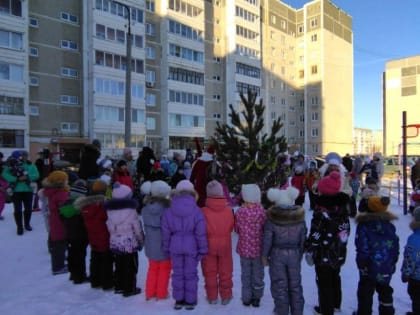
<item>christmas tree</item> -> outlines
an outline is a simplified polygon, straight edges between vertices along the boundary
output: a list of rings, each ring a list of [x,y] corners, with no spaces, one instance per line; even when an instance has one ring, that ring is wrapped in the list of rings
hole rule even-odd
[[[223,177],[231,193],[238,194],[241,189],[241,185],[253,183],[258,185],[263,193],[271,187],[277,187],[281,185],[285,182],[286,178],[282,173],[277,172],[279,154],[286,151],[287,145],[284,137],[278,134],[283,125],[279,118],[273,121],[270,133],[263,133],[264,123],[264,113],[265,107],[260,99],[259,104],[256,103],[257,95],[249,90],[246,98],[241,92],[240,97],[244,107],[243,111],[237,112],[230,103],[229,124],[217,124],[212,141],[216,149],[217,163],[221,169],[218,174]]]

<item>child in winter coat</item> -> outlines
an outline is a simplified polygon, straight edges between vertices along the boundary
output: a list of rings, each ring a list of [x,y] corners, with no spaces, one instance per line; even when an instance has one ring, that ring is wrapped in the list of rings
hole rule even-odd
[[[231,235],[233,231],[234,223],[234,218],[232,208],[228,206],[221,183],[215,180],[211,180],[207,185],[206,190],[206,206],[202,208],[203,213],[206,219],[207,236],[209,249],[208,253],[204,258],[201,263],[203,275],[205,279],[205,288],[209,304],[216,304],[219,293],[221,298],[221,305],[227,305],[231,300],[233,283],[232,279],[233,269],[232,246],[232,240]]]
[[[121,184],[128,186],[132,191],[134,190],[134,186],[133,181],[129,172],[127,168],[127,162],[124,160],[119,160],[116,165],[116,167],[113,173],[112,182],[113,183],[118,182]]]
[[[206,232],[206,225],[204,216],[201,210],[196,203],[197,194],[194,189],[193,184],[187,180],[180,180],[172,194],[171,205],[163,214],[162,219],[162,231],[163,249],[166,255],[170,256],[172,263],[172,278],[173,298],[176,300],[174,308],[178,310],[184,307],[189,310],[194,309],[197,302],[197,296],[198,274],[197,270],[198,264],[208,251],[208,246]]]
[[[86,270],[86,251],[88,243],[88,239],[86,230],[80,210],[74,206],[75,200],[79,197],[86,196],[88,190],[86,181],[82,179],[77,179],[70,188],[70,199],[65,202],[60,208],[60,214],[65,225],[68,245],[68,253],[67,257],[68,263],[68,269],[70,273],[70,280],[75,284],[80,284],[87,281]]]
[[[291,185],[299,190],[299,195],[295,201],[295,204],[301,206],[303,205],[305,197],[305,187],[304,182],[305,178],[303,170],[304,170],[303,166],[298,165],[300,166],[296,166],[294,173],[291,179]]]
[[[91,288],[101,288],[108,291],[114,287],[113,272],[113,256],[110,250],[109,237],[108,229],[106,224],[107,218],[107,213],[104,207],[105,195],[107,188],[107,184],[101,180],[97,180],[92,183],[90,194],[88,196],[79,198],[74,202],[74,206],[78,209],[80,209],[86,229],[89,243],[91,251],[89,268]],[[115,293],[123,293],[121,290]]]
[[[104,203],[104,207],[107,211],[108,218],[106,223],[110,234],[110,249],[115,255],[115,287],[117,291],[121,290],[124,297],[132,296],[141,293],[141,289],[137,287],[138,257],[137,251],[142,250],[144,239],[144,234],[141,223],[138,217],[136,210],[138,204],[136,200],[132,198],[132,190],[127,186],[117,182],[113,184],[112,199]]]
[[[3,165],[2,164],[0,160],[0,220],[4,220],[4,218],[2,215],[2,213],[5,207],[6,201],[6,197],[8,185],[8,183],[2,176]]]
[[[48,198],[49,216],[50,248],[52,271],[53,275],[67,273],[68,269],[65,263],[65,255],[67,248],[67,242],[66,229],[63,221],[60,215],[59,208],[71,197],[69,196],[68,175],[62,171],[54,171],[49,174],[49,176],[43,180],[44,192],[45,197]]]
[[[378,196],[379,194],[379,190],[380,190],[376,180],[372,178],[368,178],[367,181],[366,186],[364,186],[361,190],[361,198],[359,202],[358,211],[360,212],[364,212],[368,211],[368,207],[367,202],[368,198],[374,196]]]
[[[303,254],[307,230],[306,226],[304,209],[300,206],[295,206],[295,201],[300,192],[294,187],[290,187],[285,190],[281,190],[272,188],[267,191],[267,198],[276,204],[268,210],[267,216],[267,220],[264,226],[263,253],[263,263],[269,266],[271,285],[271,292],[275,306],[273,315],[288,315],[290,309],[290,314],[297,315],[303,315],[304,303],[303,290],[301,282],[301,262]]]
[[[420,314],[420,207],[416,207],[413,212],[413,218],[410,227],[413,232],[408,238],[404,251],[404,256],[401,269],[401,278],[404,283],[408,282],[408,286],[407,291],[410,297],[412,305],[412,312],[407,312],[406,315],[415,315]]]
[[[318,170],[316,166],[316,162],[312,161],[311,161],[307,170],[305,174],[304,182],[304,186],[305,188],[308,192],[310,204],[310,210],[314,210],[315,206],[316,193],[315,193],[313,188],[319,177],[319,175]]]
[[[335,310],[339,310],[341,305],[342,296],[340,271],[342,266],[345,262],[347,250],[347,243],[350,232],[349,214],[347,209],[347,205],[349,201],[349,196],[341,191],[341,176],[339,172],[333,171],[328,175],[323,177],[319,182],[317,187],[319,194],[316,200],[316,204],[311,223],[310,232],[305,247],[307,253],[305,257],[309,265],[315,265],[315,269],[317,281],[319,305],[314,307],[314,314],[333,315]]]
[[[379,307],[379,315],[391,315],[395,314],[395,310],[393,306],[393,290],[390,284],[392,276],[396,269],[396,265],[399,254],[399,240],[396,234],[396,229],[392,221],[397,219],[397,216],[387,210],[390,201],[388,197],[373,196],[368,198],[368,211],[357,215],[356,219],[357,225],[355,240],[356,252],[356,261],[359,272],[359,280],[357,293],[358,301],[358,309],[352,315],[364,315],[372,314],[373,295],[375,291],[378,293]]]
[[[410,195],[410,199],[409,212],[412,213],[415,208],[420,206],[420,180],[417,180],[416,186],[414,188],[411,194]]]
[[[252,304],[255,307],[259,307],[261,297],[262,299],[264,288],[264,267],[261,259],[262,251],[263,227],[266,220],[266,214],[261,202],[261,193],[259,187],[255,184],[242,184],[241,191],[244,202],[235,215],[235,230],[238,234],[238,241],[236,251],[240,255],[241,267],[241,277],[242,287],[241,292],[242,302],[244,306],[248,306]]]
[[[145,232],[145,254],[149,261],[149,267],[147,272],[146,285],[146,301],[152,298],[161,299],[166,299],[168,296],[168,287],[171,270],[171,262],[168,255],[163,251],[162,244],[162,231],[161,224],[162,216],[170,204],[169,196],[171,188],[166,182],[159,180],[153,182],[147,181],[142,184],[141,191],[145,196],[143,200],[142,216]]]

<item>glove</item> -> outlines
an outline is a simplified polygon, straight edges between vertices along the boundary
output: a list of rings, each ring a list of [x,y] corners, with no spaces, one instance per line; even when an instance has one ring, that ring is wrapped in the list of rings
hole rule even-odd
[[[261,259],[263,266],[267,266],[268,264],[268,258],[263,256]]]
[[[307,252],[306,254],[305,252],[305,259],[308,265],[309,266],[313,266],[314,264],[313,258],[313,254],[311,252]]]

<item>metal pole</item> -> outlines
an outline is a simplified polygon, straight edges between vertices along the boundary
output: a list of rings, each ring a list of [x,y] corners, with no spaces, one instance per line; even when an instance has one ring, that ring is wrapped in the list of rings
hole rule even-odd
[[[124,7],[127,14],[128,20],[128,31],[126,37],[126,67],[125,102],[125,133],[124,137],[125,147],[130,147],[131,145],[131,112],[131,55],[132,40],[131,27],[131,14],[130,7],[127,5],[117,1],[113,1],[116,3]]]
[[[407,146],[406,123],[406,111],[403,111],[402,116],[402,163],[403,171],[402,169],[403,175],[403,210],[405,216],[407,213],[407,206],[408,202],[407,193]]]

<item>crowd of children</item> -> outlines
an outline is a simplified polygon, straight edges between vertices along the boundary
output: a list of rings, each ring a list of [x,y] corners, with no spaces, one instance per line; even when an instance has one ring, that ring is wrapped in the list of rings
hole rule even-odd
[[[199,264],[204,278],[206,297],[209,304],[229,304],[233,297],[233,281],[232,232],[236,232],[238,236],[236,251],[240,258],[241,287],[240,298],[244,306],[259,307],[264,291],[264,267],[268,266],[271,293],[274,303],[274,315],[303,315],[305,303],[301,276],[301,263],[303,256],[310,266],[314,266],[319,304],[314,307],[314,314],[331,315],[341,309],[342,297],[340,271],[346,260],[350,226],[349,204],[355,192],[346,192],[346,184],[352,179],[350,174],[345,175],[338,155],[332,154],[323,170],[318,170],[315,163],[294,165],[289,188],[270,188],[266,195],[272,206],[265,208],[262,203],[262,192],[256,183],[243,184],[241,188],[242,202],[235,211],[229,206],[223,185],[216,180],[208,181],[200,197],[192,182],[181,177],[172,187],[163,180],[144,180],[140,188],[143,197],[141,208],[133,194],[135,187],[125,161],[118,162],[109,180],[99,178],[91,182],[81,179],[70,182],[68,174],[62,171],[53,171],[42,181],[43,187],[38,193],[47,229],[52,275],[67,273],[74,284],[89,282],[91,287],[106,290],[128,297],[142,293],[137,281],[138,253],[144,247],[148,263],[145,291],[146,300],[168,298],[171,283],[175,309],[194,309],[198,300]],[[390,199],[381,195],[378,182],[370,176],[362,188],[360,201],[355,219],[357,226],[355,234],[356,260],[359,273],[359,282],[357,291],[358,305],[354,315],[372,314],[373,294],[378,293],[379,315],[394,315],[393,290],[390,284],[399,255],[399,241],[393,221],[398,217],[388,210]],[[407,315],[420,314],[420,210],[419,203],[420,187],[416,187],[412,195],[413,234],[407,239],[401,271],[402,282],[408,282],[408,293],[412,301],[412,311]],[[305,191],[309,192],[309,208],[313,211],[310,226],[306,226],[304,205]],[[85,264],[90,248],[90,262]]]

